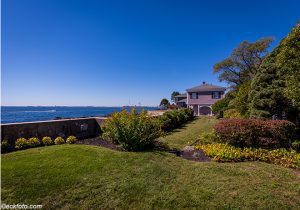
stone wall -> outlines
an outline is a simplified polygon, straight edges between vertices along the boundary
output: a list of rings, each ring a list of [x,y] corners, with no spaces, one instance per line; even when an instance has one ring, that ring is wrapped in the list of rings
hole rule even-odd
[[[41,138],[45,136],[49,136],[53,138],[60,136],[65,138],[71,135],[75,136],[80,139],[98,136],[101,132],[100,125],[103,124],[106,118],[102,117],[96,117],[92,118],[81,118],[71,119],[57,120],[45,121],[31,122],[21,123],[1,124],[1,141],[7,140],[10,145],[14,146],[16,139],[22,137],[26,138],[35,137]]]

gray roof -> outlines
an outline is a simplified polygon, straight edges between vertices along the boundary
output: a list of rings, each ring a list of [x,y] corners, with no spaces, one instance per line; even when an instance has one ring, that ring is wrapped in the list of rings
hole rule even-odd
[[[185,102],[186,104],[187,100],[188,99],[184,99],[177,101],[177,103],[180,102]]]
[[[205,84],[207,83],[203,84],[202,84],[198,86],[193,87],[189,89],[187,89],[187,92],[192,92],[201,91],[199,92],[204,91],[202,92],[209,91],[224,91],[227,89],[224,87],[218,86],[210,84]]]
[[[174,96],[174,97],[178,98],[176,97],[186,97],[186,93],[182,94]]]

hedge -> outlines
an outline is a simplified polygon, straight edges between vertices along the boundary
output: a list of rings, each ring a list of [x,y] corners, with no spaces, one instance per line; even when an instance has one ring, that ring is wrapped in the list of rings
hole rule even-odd
[[[174,129],[179,127],[185,123],[193,119],[194,117],[194,111],[188,108],[183,108],[177,110],[165,112],[162,116],[159,116],[159,121],[161,125],[162,130],[166,131],[167,132],[171,131]]]
[[[214,127],[216,134],[220,139],[223,143],[227,143],[235,146],[244,147],[252,147],[275,148],[280,148],[282,147],[287,148],[291,146],[291,140],[293,136],[295,129],[295,125],[289,121],[283,120],[269,120],[247,119],[225,119],[218,122]]]

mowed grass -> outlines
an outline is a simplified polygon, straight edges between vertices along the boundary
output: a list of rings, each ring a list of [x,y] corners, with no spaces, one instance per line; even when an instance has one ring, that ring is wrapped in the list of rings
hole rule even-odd
[[[213,127],[214,124],[217,123],[217,119],[216,119],[212,117],[208,117],[202,116],[204,117],[199,117],[192,121],[173,131],[169,133],[164,137],[160,139],[163,142],[169,145],[171,147],[169,148],[181,149],[188,145],[191,145],[196,142],[199,138],[201,133],[205,132],[209,132],[212,131]]]
[[[113,151],[105,148],[85,145],[59,145],[55,146],[44,147],[25,150],[2,155],[2,203],[11,204],[21,203],[28,204],[43,204],[45,209],[63,208],[82,209],[187,209],[226,209],[238,208],[247,209],[286,209],[291,208],[298,209],[300,205],[300,178],[294,170],[270,164],[255,162],[238,163],[192,162],[164,152],[146,152],[134,153]]]

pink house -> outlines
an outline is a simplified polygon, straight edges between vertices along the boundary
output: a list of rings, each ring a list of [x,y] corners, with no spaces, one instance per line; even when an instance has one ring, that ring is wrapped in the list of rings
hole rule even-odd
[[[211,106],[217,101],[223,98],[225,93],[226,88],[214,85],[208,84],[207,85],[204,81],[201,85],[191,88],[187,89],[186,98],[186,106],[194,110],[194,112],[196,116],[203,115],[208,115],[212,116],[213,114]],[[182,102],[183,100],[184,99],[179,100]],[[179,105],[182,106],[182,103]],[[182,98],[182,93],[181,96]]]

